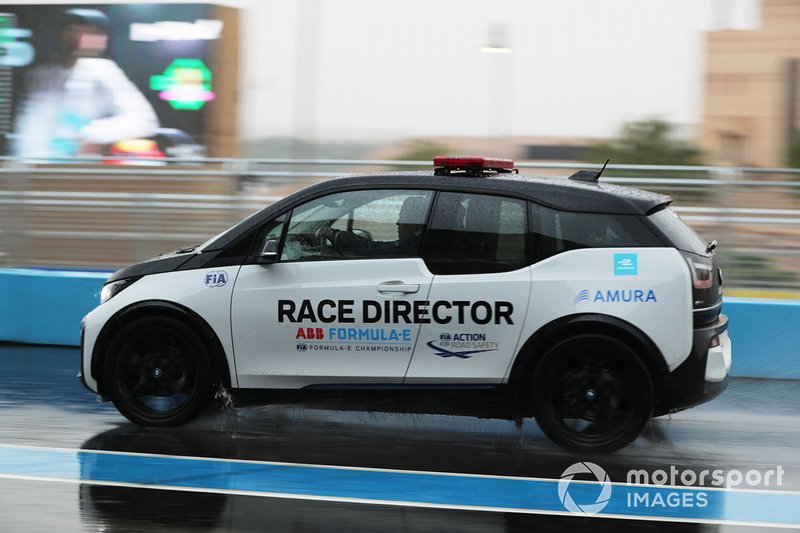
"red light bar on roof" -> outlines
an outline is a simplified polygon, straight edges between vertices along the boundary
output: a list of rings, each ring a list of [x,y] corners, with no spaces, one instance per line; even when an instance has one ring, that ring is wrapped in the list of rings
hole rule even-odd
[[[458,171],[464,171],[467,176],[474,176],[478,177],[487,172],[507,173],[514,171],[514,162],[509,159],[486,158],[480,157],[454,157],[440,156],[434,158],[435,175],[449,175],[453,172]]]

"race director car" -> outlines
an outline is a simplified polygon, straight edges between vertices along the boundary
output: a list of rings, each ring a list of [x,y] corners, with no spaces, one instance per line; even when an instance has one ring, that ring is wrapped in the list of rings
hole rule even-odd
[[[433,171],[345,177],[316,184],[280,200],[195,249],[185,249],[119,270],[104,285],[101,305],[84,318],[82,341],[82,378],[88,388],[109,400],[130,420],[145,427],[182,424],[199,414],[222,387],[236,394],[264,389],[274,399],[351,394],[368,411],[376,398],[399,397],[409,409],[514,419],[535,416],[543,431],[558,444],[575,450],[610,451],[627,445],[639,435],[650,418],[702,403],[721,393],[727,385],[732,355],[727,318],[721,314],[723,280],[713,252],[670,208],[670,197],[600,182],[598,171],[581,171],[567,179],[519,176],[509,160],[474,158],[436,158]],[[431,399],[427,408],[416,400]]]

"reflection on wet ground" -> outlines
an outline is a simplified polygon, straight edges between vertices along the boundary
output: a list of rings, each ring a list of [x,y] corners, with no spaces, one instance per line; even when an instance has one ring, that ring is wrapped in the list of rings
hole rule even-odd
[[[643,437],[619,453],[599,456],[577,456],[552,445],[531,420],[518,429],[512,422],[461,417],[354,412],[281,406],[225,409],[213,405],[202,419],[179,429],[141,429],[125,421],[110,404],[101,404],[75,380],[79,352],[73,349],[0,345],[0,443],[282,462],[551,478],[558,478],[569,464],[589,460],[602,466],[613,481],[624,481],[628,470],[686,469],[769,469],[781,465],[785,471],[782,490],[800,490],[800,458],[796,452],[800,428],[796,420],[800,405],[800,384],[794,382],[735,380],[726,394],[708,405],[651,423]],[[0,479],[2,531],[139,531],[159,528],[168,531],[559,531],[567,529],[650,530],[740,530],[739,526],[726,526],[473,511],[270,498],[9,479]]]

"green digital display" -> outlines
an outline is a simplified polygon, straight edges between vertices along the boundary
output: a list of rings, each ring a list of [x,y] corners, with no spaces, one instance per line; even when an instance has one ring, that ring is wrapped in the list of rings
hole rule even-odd
[[[155,91],[159,91],[159,97],[168,102],[175,110],[200,110],[205,103],[214,99],[216,95],[211,91],[212,73],[202,60],[194,58],[179,58],[172,61],[162,74],[151,76],[150,81],[150,88]]]

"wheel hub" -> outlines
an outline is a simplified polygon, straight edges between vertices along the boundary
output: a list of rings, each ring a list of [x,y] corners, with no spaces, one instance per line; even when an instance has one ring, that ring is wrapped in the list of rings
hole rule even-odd
[[[619,402],[619,388],[618,377],[602,364],[593,363],[580,366],[568,375],[564,394],[561,402],[566,408],[567,418],[576,418],[591,422],[613,419],[616,415],[616,408]]]

